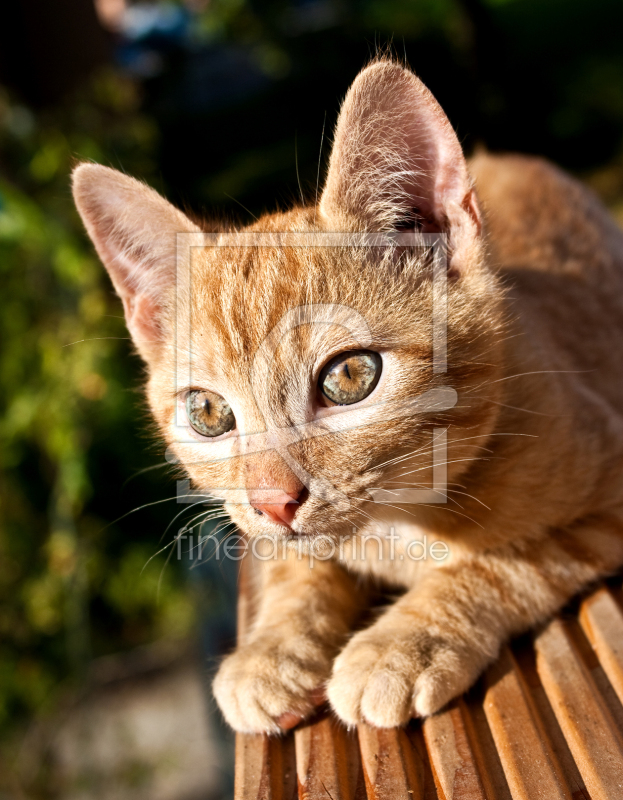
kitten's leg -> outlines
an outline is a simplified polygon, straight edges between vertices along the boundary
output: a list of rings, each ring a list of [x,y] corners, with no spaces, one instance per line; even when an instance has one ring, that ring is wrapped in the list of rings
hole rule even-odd
[[[333,659],[344,643],[354,621],[365,605],[365,593],[336,562],[300,559],[294,554],[283,560],[258,562],[253,565],[259,581],[257,613],[252,628],[241,646],[223,662],[215,679],[213,688],[216,699],[228,723],[240,732],[276,732],[291,727],[311,712],[330,674]]]
[[[580,525],[564,532],[556,532],[541,541],[525,542],[494,551],[474,555],[454,565],[433,569],[418,588],[408,592],[369,628],[356,634],[337,658],[327,692],[331,704],[340,718],[349,725],[365,720],[379,727],[399,726],[413,716],[426,716],[435,712],[470,686],[488,663],[494,659],[505,640],[547,619],[578,591],[597,578],[615,570],[623,561],[623,526],[619,520]]]

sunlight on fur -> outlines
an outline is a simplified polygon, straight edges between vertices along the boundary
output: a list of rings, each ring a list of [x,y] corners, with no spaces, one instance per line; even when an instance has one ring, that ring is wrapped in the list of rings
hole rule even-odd
[[[86,227],[124,305],[128,328],[147,367],[147,398],[169,450],[199,490],[224,500],[226,514],[250,540],[284,543],[283,556],[260,563],[255,621],[244,642],[221,664],[213,690],[227,721],[238,731],[276,733],[295,725],[326,699],[346,725],[394,726],[433,713],[470,686],[508,638],[543,622],[581,588],[623,565],[623,391],[623,235],[590,192],[548,163],[532,158],[480,154],[468,164],[443,110],[415,74],[388,59],[379,59],[360,72],[345,98],[336,129],[325,185],[317,203],[262,217],[243,232],[379,233],[408,232],[442,237],[447,268],[445,311],[447,369],[434,370],[432,253],[425,247],[210,246],[189,248],[186,263],[180,262],[177,234],[194,235],[203,229],[146,186],[107,167],[82,163],[74,172],[74,197]],[[347,309],[362,326],[311,315],[284,330],[264,360],[255,357],[292,309]],[[366,628],[351,634],[378,583],[401,595]],[[455,393],[453,401],[394,415],[389,410],[438,390]],[[444,434],[443,491],[435,488],[433,450],[438,430]],[[413,544],[442,542],[446,556],[413,559]],[[441,496],[431,503],[407,503],[402,489],[431,489]],[[334,557],[310,559],[320,540]],[[183,267],[193,276],[188,288],[175,279]]]

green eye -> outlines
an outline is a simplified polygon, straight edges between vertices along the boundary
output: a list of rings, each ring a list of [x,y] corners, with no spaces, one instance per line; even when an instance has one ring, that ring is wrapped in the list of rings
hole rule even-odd
[[[320,391],[330,401],[338,405],[349,405],[361,401],[370,394],[376,386],[380,377],[382,369],[382,360],[380,354],[370,351],[350,351],[334,357],[323,369],[320,375],[319,382]]]
[[[235,426],[235,418],[229,405],[223,397],[213,392],[201,390],[194,390],[188,393],[185,403],[188,419],[193,429],[201,435],[209,437],[216,437],[232,430]]]

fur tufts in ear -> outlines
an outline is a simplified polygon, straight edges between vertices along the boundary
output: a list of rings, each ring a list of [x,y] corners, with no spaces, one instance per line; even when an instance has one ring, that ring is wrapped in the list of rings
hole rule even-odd
[[[449,238],[450,268],[457,274],[471,258],[481,230],[480,215],[460,144],[445,114],[431,93],[413,73],[390,60],[381,60],[364,69],[354,81],[344,101],[337,124],[326,184],[320,203],[320,214],[327,224],[347,230],[383,231],[413,229],[425,232],[445,232]]]
[[[76,167],[73,173],[73,191],[75,203],[97,252],[109,273],[115,288],[123,302],[127,325],[141,356],[147,361],[157,356],[163,337],[163,319],[166,302],[175,283],[176,271],[176,233],[195,232],[200,229],[150,187],[117,171],[100,165],[84,163]]]

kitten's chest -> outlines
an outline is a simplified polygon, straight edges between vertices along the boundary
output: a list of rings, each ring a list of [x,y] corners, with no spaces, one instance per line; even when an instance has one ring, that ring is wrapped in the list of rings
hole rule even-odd
[[[380,580],[387,584],[399,587],[412,587],[418,583],[428,571],[446,565],[452,557],[451,547],[443,538],[419,526],[414,522],[380,512],[382,519],[359,530],[352,536],[341,542],[338,557],[341,563],[350,571]]]

